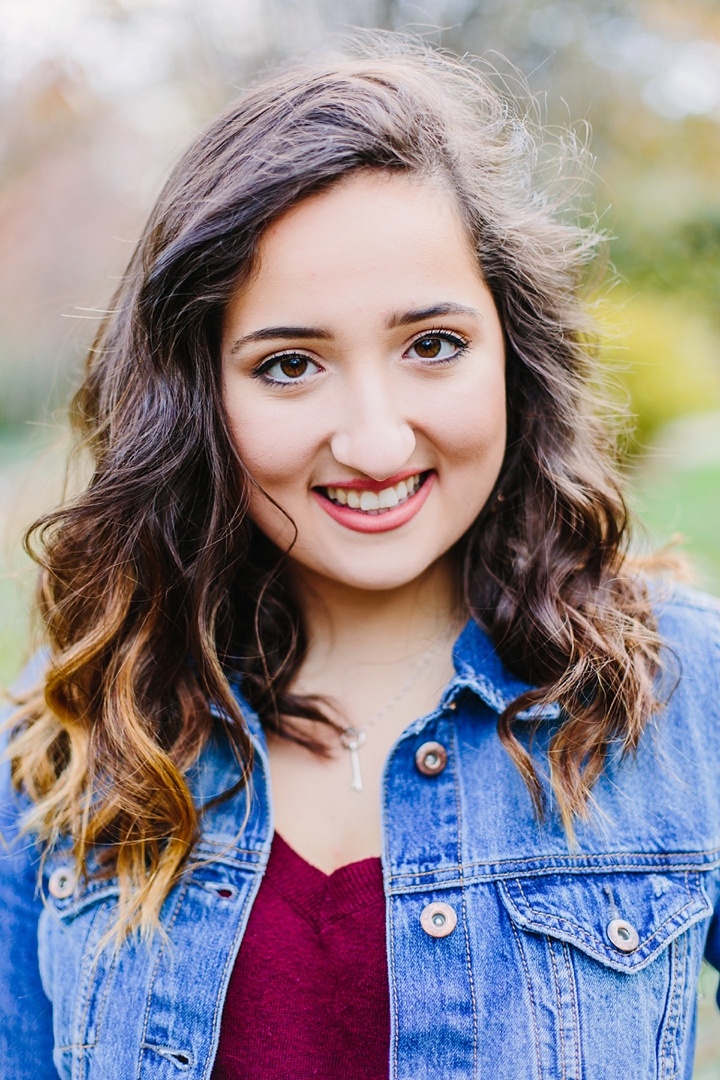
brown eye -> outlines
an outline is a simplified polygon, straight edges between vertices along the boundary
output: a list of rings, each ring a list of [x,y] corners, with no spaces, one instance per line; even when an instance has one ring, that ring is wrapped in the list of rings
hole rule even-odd
[[[407,354],[412,358],[427,361],[434,361],[439,363],[456,359],[465,351],[467,345],[464,340],[454,335],[435,333],[430,333],[416,340],[412,345]]]
[[[435,359],[439,354],[443,343],[441,339],[437,337],[427,337],[415,342],[414,347],[419,357],[426,359]]]
[[[262,378],[267,382],[273,384],[287,384],[294,382],[305,381],[304,377],[316,374],[322,370],[316,362],[306,355],[289,353],[268,360],[257,370],[256,376]]]
[[[290,378],[296,378],[305,374],[308,367],[308,359],[303,356],[289,356],[280,361],[279,366],[284,375]]]

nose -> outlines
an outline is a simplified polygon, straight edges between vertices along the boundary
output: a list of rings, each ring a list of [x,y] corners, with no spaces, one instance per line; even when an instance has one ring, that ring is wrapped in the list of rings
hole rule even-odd
[[[361,386],[354,385],[348,395],[349,400],[343,416],[343,421],[331,438],[331,450],[336,461],[379,481],[394,475],[404,467],[415,449],[416,442],[414,430],[383,380],[369,380]]]

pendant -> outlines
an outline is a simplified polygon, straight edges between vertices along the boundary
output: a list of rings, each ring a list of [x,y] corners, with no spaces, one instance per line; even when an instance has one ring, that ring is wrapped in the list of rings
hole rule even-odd
[[[351,759],[352,777],[350,784],[352,789],[358,792],[362,791],[363,787],[358,750],[362,747],[366,740],[366,734],[364,730],[348,727],[340,735],[341,744],[349,751]]]

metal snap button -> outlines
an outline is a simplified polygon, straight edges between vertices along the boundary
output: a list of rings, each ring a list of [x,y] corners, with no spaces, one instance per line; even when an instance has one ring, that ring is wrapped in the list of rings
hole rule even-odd
[[[53,897],[60,900],[66,899],[74,893],[77,880],[77,876],[73,868],[69,867],[58,867],[51,874],[48,881],[48,890]]]
[[[423,929],[430,937],[443,938],[452,933],[457,924],[457,917],[453,908],[448,904],[441,902],[434,902],[429,904],[422,910],[420,921]]]
[[[447,764],[447,750],[439,743],[432,740],[421,745],[418,749],[415,755],[415,763],[417,768],[423,775],[430,776],[435,776],[442,772],[445,768]]]
[[[607,935],[612,944],[619,950],[626,953],[633,952],[639,945],[639,936],[635,927],[627,921],[622,919],[614,919],[607,925]]]

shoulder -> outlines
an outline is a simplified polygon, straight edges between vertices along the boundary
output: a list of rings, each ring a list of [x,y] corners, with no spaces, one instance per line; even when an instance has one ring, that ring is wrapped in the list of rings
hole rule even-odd
[[[32,656],[8,691],[3,694],[5,700],[0,709],[0,821],[4,818],[9,803],[16,808],[21,800],[13,790],[11,775],[12,738],[20,708],[19,703],[40,684],[48,664],[48,650],[40,649]]]
[[[720,629],[720,599],[677,582],[652,582],[649,587],[654,609],[659,619],[675,622],[679,625],[691,626],[700,623],[712,625]]]
[[[47,652],[41,649],[32,657],[12,686],[0,711],[0,897],[3,889],[3,880],[10,882],[9,889],[21,868],[37,864],[39,854],[30,838],[23,838],[22,829],[23,818],[30,807],[30,801],[24,793],[17,791],[13,783],[11,766],[12,748],[12,736],[19,709],[18,702],[39,683],[47,666]]]
[[[676,762],[683,761],[685,769],[694,768],[697,772],[696,780],[701,787],[700,779],[709,780],[714,791],[720,763],[720,603],[714,598],[684,586],[663,584],[660,588],[654,585],[653,608],[662,645],[660,670],[656,687],[660,708],[651,731],[660,736]],[[655,753],[659,745],[653,736],[650,742]],[[716,807],[720,821],[720,804]]]
[[[720,600],[685,586],[674,583],[660,585],[652,584],[651,595],[659,635],[667,653],[670,668],[674,667],[679,678],[703,676],[708,690],[720,691]]]
[[[52,1058],[52,1030],[47,999],[42,989],[38,964],[38,923],[43,907],[38,888],[40,851],[33,839],[22,832],[23,817],[29,805],[27,798],[13,786],[8,748],[16,707],[14,700],[32,689],[41,677],[46,661],[45,655],[33,658],[13,687],[8,703],[0,711],[0,934],[3,944],[0,954],[0,1057],[13,1077],[46,1077]]]

